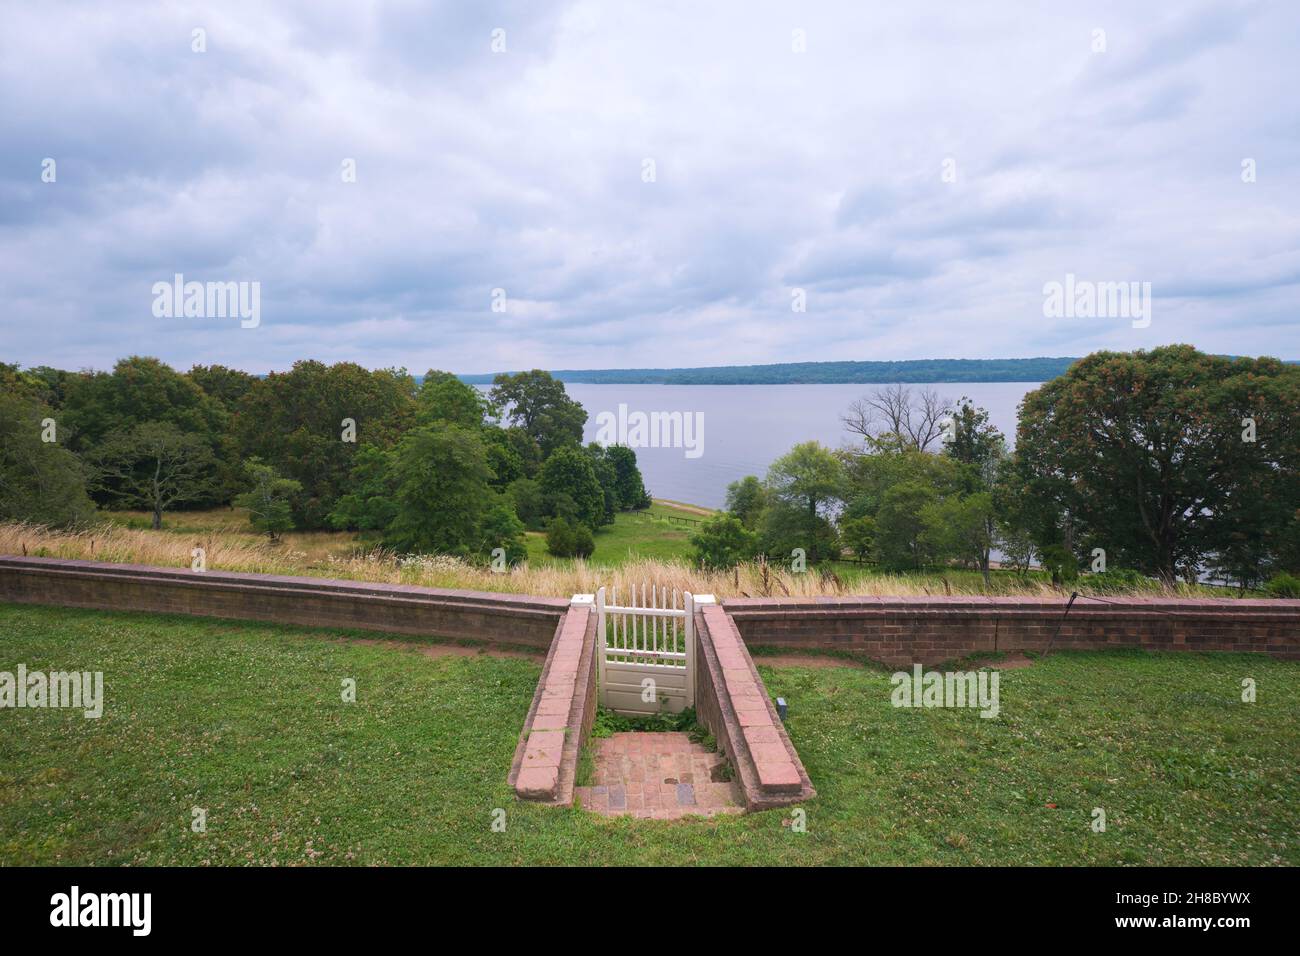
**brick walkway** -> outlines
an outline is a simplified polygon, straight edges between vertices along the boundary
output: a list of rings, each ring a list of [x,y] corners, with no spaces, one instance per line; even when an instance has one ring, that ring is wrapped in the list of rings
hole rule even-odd
[[[590,746],[595,761],[591,785],[576,788],[575,793],[584,808],[607,816],[628,815],[641,818],[674,819],[691,815],[710,816],[721,813],[739,813],[742,808],[734,783],[721,779],[720,771],[725,762],[722,756],[695,743],[684,733],[630,732],[592,740]]]

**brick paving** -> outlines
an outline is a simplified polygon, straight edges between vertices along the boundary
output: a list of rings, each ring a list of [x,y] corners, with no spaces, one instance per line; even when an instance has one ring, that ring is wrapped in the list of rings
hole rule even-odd
[[[627,815],[639,818],[667,819],[742,812],[743,804],[734,781],[714,780],[725,758],[691,741],[686,733],[627,732],[592,740],[590,744],[594,765],[590,785],[576,788],[575,793],[583,808],[607,816]]]

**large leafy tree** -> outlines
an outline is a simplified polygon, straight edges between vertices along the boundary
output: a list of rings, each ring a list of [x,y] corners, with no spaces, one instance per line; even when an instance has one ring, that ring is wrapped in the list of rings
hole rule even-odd
[[[148,422],[136,426],[126,433],[111,437],[98,447],[92,458],[96,485],[113,502],[126,507],[137,507],[151,512],[153,529],[161,528],[164,513],[179,505],[202,501],[210,495],[216,476],[216,459],[207,443],[200,437],[183,432],[176,426],[167,422]]]
[[[581,449],[575,446],[558,448],[544,463],[541,469],[538,482],[548,502],[558,502],[567,499],[572,502],[572,515],[567,515],[592,529],[606,522],[606,501],[604,492],[591,457]],[[552,513],[563,514],[569,508],[552,506]]]
[[[791,506],[805,510],[810,517],[816,517],[825,507],[842,498],[844,475],[841,460],[831,451],[815,441],[809,441],[795,446],[790,452],[773,462],[768,471],[766,479],[767,490],[774,498]]]
[[[429,370],[424,377],[416,395],[416,419],[421,424],[440,422],[449,423],[472,429],[483,426],[488,409],[488,401],[479,390],[463,382],[453,374],[445,371]]]
[[[615,471],[615,484],[618,510],[642,509],[650,506],[650,497],[645,487],[643,477],[639,468],[635,451],[627,446],[615,444],[605,448],[604,455]]]
[[[302,484],[303,492],[295,501],[295,523],[304,530],[325,527],[339,496],[348,491],[349,476],[360,446],[367,443],[383,450],[392,448],[415,418],[414,381],[404,370],[382,369],[373,372],[351,362],[327,366],[317,361],[300,361],[286,373],[273,373],[257,381],[237,406],[233,428],[241,458],[258,457],[281,474]],[[345,418],[355,422],[355,441],[346,441]]]
[[[87,453],[110,439],[120,439],[138,425],[153,422],[171,424],[184,433],[203,441],[215,452],[227,425],[227,413],[219,400],[209,395],[191,378],[174,370],[156,358],[134,356],[118,361],[111,373],[89,372],[68,380],[60,425],[66,425],[75,452]]]
[[[93,516],[94,506],[87,494],[86,477],[81,463],[76,456],[57,442],[46,442],[46,420],[52,417],[52,411],[32,400],[6,391],[0,391],[0,518],[54,526],[77,525]],[[57,424],[53,436],[58,438]]]
[[[728,484],[726,498],[726,510],[737,518],[745,528],[752,530],[757,528],[763,511],[767,503],[767,492],[762,483],[756,476],[750,475]]]
[[[1300,369],[1270,358],[1234,359],[1206,355],[1185,344],[1128,353],[1098,352],[1075,363],[1065,374],[1026,396],[1022,405],[1016,451],[1024,492],[1038,503],[1034,520],[1041,547],[1063,547],[1080,557],[1095,547],[1105,549],[1109,566],[1127,566],[1172,582],[1179,573],[1190,577],[1214,554],[1236,553],[1249,565],[1267,565],[1294,516],[1300,460]]]
[[[218,401],[228,412],[233,410],[244,395],[250,391],[257,380],[256,376],[246,372],[215,364],[206,366],[194,365],[185,376],[197,384],[205,393]]]
[[[535,369],[530,371],[496,375],[489,399],[510,423],[518,427],[538,445],[543,458],[548,458],[558,447],[581,444],[587,414],[580,404],[568,397],[563,384],[546,371]]]
[[[770,503],[764,513],[761,538],[764,550],[783,559],[795,548],[802,548],[809,562],[820,561],[837,556],[838,544],[827,512],[842,499],[844,488],[844,472],[841,460],[831,451],[814,440],[797,445],[770,466],[764,483]]]
[[[385,533],[385,542],[402,551],[470,555],[481,547],[484,515],[499,500],[488,483],[492,477],[482,439],[476,430],[453,424],[416,427],[403,437],[391,456],[395,514]]]

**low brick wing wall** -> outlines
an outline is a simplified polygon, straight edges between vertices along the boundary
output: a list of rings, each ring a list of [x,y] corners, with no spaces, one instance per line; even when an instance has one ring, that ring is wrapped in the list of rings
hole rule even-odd
[[[1113,598],[1098,599],[1080,596],[1064,620],[1067,598],[959,597],[742,598],[722,602],[748,644],[797,648],[824,648],[859,652],[887,664],[938,663],[980,652],[1025,650],[1042,652],[1060,626],[1052,649],[1142,648],[1149,650],[1250,652],[1300,660],[1300,600]]]
[[[597,702],[595,657],[596,629],[595,615],[587,607],[574,607],[567,612],[557,629],[520,736],[508,781],[520,798],[558,805],[572,804],[579,755],[593,724]]]
[[[816,793],[737,629],[722,607],[706,604],[696,616],[697,650],[696,709],[699,720],[709,729],[737,772],[748,812],[803,802]]]
[[[0,556],[0,601],[5,601],[114,610],[129,610],[371,630],[547,648],[570,602],[560,599],[339,580],[152,567],[49,558]]]

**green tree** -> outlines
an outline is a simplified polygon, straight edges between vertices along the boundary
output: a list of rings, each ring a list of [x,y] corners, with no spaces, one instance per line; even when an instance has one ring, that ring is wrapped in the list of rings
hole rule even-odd
[[[506,563],[512,566],[523,562],[528,555],[524,537],[525,528],[508,500],[503,499],[495,502],[488,508],[484,516],[481,533],[480,553],[490,558],[494,549],[502,549]]]
[[[868,515],[862,515],[857,517],[847,518],[840,523],[840,533],[842,545],[851,551],[860,563],[868,559],[873,553],[875,541],[875,519]]]
[[[95,484],[113,503],[125,507],[138,507],[152,512],[152,528],[160,530],[164,513],[179,505],[201,501],[210,496],[216,473],[216,460],[208,444],[200,437],[183,433],[177,426],[167,422],[147,422],[135,426],[124,434],[106,439],[93,456]]]
[[[557,557],[588,558],[594,551],[594,539],[589,528],[585,524],[571,522],[562,517],[557,517],[551,521],[547,534],[547,548],[549,553]]]
[[[384,531],[392,524],[398,509],[392,463],[392,454],[366,443],[358,450],[348,483],[349,491],[338,498],[328,518],[331,527],[359,531]]]
[[[445,371],[429,370],[424,377],[416,395],[416,419],[421,424],[440,422],[455,424],[468,429],[475,429],[483,426],[488,410],[488,401],[478,389],[463,382],[453,374]]]
[[[255,376],[243,371],[215,364],[210,366],[194,365],[185,376],[198,385],[203,392],[220,403],[228,413],[233,412],[239,402],[252,388],[257,379]]]
[[[839,499],[843,489],[843,470],[840,460],[829,450],[816,441],[797,444],[790,452],[773,462],[768,471],[765,485],[769,494],[790,506],[804,509],[811,518],[816,518],[821,509]]]
[[[648,508],[652,502],[646,490],[642,474],[639,468],[635,451],[629,447],[615,444],[605,448],[605,458],[613,466],[615,473],[615,485],[619,510],[638,510]]]
[[[991,493],[978,492],[973,494],[951,497],[930,502],[923,507],[920,514],[922,529],[920,536],[921,549],[935,560],[956,559],[981,571],[986,588],[990,583],[990,552],[996,541],[996,518],[994,514]]]
[[[82,464],[74,454],[56,442],[47,442],[42,439],[49,434],[45,424],[54,414],[49,408],[10,392],[0,391],[0,518],[51,526],[72,526],[86,522],[93,516],[94,506],[87,493],[86,477]],[[52,437],[58,438],[57,423]]]
[[[745,528],[752,530],[757,528],[763,511],[767,503],[767,491],[757,477],[750,475],[729,484],[726,495],[726,510],[740,521]]]
[[[1110,565],[1136,569],[1171,582],[1181,574],[1192,578],[1211,555],[1236,552],[1249,565],[1266,566],[1275,559],[1300,492],[1300,369],[1270,358],[1234,359],[1206,355],[1185,344],[1128,353],[1097,352],[1077,362],[1063,375],[1027,395],[1022,405],[1017,442],[1017,457],[1024,493],[1040,504],[1036,530],[1040,547],[1060,546],[1078,557],[1096,547],[1104,548]]]
[[[214,453],[227,426],[227,414],[220,401],[207,394],[196,382],[155,358],[134,356],[118,361],[111,373],[88,372],[69,379],[61,423],[67,427],[73,450],[84,455],[111,438],[118,440],[139,425],[150,423],[171,424],[184,433],[202,439]]]
[[[904,480],[886,490],[875,518],[875,532],[874,552],[877,562],[887,570],[898,571],[922,568],[931,562],[932,557],[923,534],[927,528],[922,516],[926,508],[937,503],[941,499],[934,486],[915,480]]]
[[[538,444],[543,459],[549,458],[555,450],[566,445],[581,445],[587,414],[582,406],[567,396],[563,383],[544,370],[535,369],[527,372],[496,375],[490,397],[491,404],[500,410],[507,420],[519,427]]]
[[[799,444],[769,467],[765,483],[770,506],[765,510],[761,539],[764,552],[784,561],[794,548],[802,548],[808,561],[813,563],[839,556],[834,529],[823,512],[842,497],[844,485],[844,474],[840,458],[817,442],[813,441]]]
[[[543,464],[539,477],[539,483],[549,502],[554,502],[561,496],[566,496],[574,502],[576,519],[591,528],[604,523],[606,514],[605,495],[590,457],[580,447],[560,447]],[[558,506],[552,505],[552,513],[559,513]]]
[[[538,531],[543,528],[547,514],[546,507],[546,497],[540,485],[535,480],[528,478],[518,478],[506,488],[506,496],[513,506],[516,513],[528,530]]]
[[[703,522],[698,531],[689,538],[694,551],[694,560],[700,566],[707,569],[726,569],[753,558],[757,550],[757,535],[745,527],[737,517],[729,514],[722,514]]]
[[[279,476],[273,468],[255,459],[250,459],[245,464],[245,472],[250,488],[235,498],[235,505],[248,510],[250,522],[254,529],[267,535],[273,542],[283,532],[293,529],[292,498],[303,490],[299,482]]]
[[[395,450],[392,460],[396,513],[385,534],[385,542],[402,551],[469,555],[479,549],[484,514],[496,499],[489,483],[492,477],[482,439],[476,431],[457,425],[415,427],[403,437]]]
[[[316,361],[299,361],[286,373],[272,373],[258,380],[237,406],[233,426],[241,458],[256,457],[274,467],[278,472],[303,484],[303,493],[295,503],[296,526],[309,530],[326,527],[338,498],[348,492],[351,472],[360,446],[367,443],[383,450],[391,449],[415,419],[414,380],[403,370],[383,369],[372,372],[350,362],[328,366]],[[344,419],[355,422],[355,440],[350,440]]]

